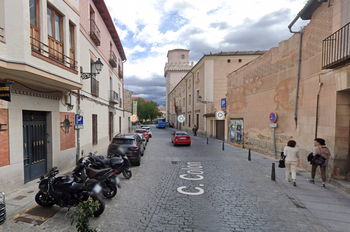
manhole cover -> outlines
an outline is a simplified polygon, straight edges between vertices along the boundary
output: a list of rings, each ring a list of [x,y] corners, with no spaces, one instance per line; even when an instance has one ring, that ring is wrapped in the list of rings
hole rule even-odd
[[[59,207],[47,207],[35,206],[35,207],[19,215],[14,217],[14,220],[28,223],[36,225],[40,225],[46,221],[49,218],[55,215],[60,209]]]
[[[18,196],[13,199],[15,200],[20,200],[26,197],[27,196]]]

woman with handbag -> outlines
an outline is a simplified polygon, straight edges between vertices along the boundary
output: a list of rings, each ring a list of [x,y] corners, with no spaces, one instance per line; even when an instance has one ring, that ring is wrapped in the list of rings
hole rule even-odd
[[[288,141],[287,145],[284,149],[285,162],[286,174],[286,179],[289,183],[290,179],[290,171],[292,174],[293,186],[296,186],[296,170],[298,162],[299,154],[299,148],[296,147],[296,141],[292,140]]]
[[[330,151],[325,145],[325,140],[321,138],[317,138],[313,141],[315,141],[315,146],[313,150],[313,156],[314,156],[312,164],[311,179],[307,179],[307,181],[311,183],[315,183],[314,181],[317,167],[320,166],[322,181],[322,187],[325,187],[326,175],[326,169],[328,162],[329,158],[331,155]]]

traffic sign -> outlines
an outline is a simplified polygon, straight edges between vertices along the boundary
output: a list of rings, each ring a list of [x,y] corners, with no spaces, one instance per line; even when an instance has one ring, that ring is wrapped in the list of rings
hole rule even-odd
[[[136,122],[138,120],[136,115],[133,115],[131,118],[131,120],[132,122]]]
[[[179,115],[178,118],[178,122],[183,123],[185,121],[185,117],[183,115]]]
[[[270,127],[272,128],[276,128],[277,126],[277,124],[275,123],[270,123]]]
[[[270,114],[269,118],[270,122],[275,123],[277,120],[277,114],[273,112],[271,113]]]
[[[222,111],[217,111],[215,114],[216,119],[219,120],[223,120],[225,117],[225,113]]]
[[[224,99],[221,99],[221,109],[224,109],[222,110],[226,109],[226,98],[222,98]]]
[[[79,114],[75,114],[75,125],[83,125],[83,116]]]

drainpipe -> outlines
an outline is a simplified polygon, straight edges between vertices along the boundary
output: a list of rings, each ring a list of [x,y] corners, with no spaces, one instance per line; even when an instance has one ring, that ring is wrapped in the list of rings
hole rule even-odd
[[[295,105],[294,114],[294,118],[296,126],[297,128],[297,111],[298,107],[299,91],[300,75],[301,61],[302,43],[302,38],[303,34],[302,29],[299,31],[292,31],[292,27],[299,18],[302,13],[303,12],[299,12],[298,14],[292,22],[290,23],[288,27],[290,32],[295,34],[297,33],[300,35],[299,48],[298,62],[297,75],[296,92]],[[312,2],[311,0],[310,2]]]

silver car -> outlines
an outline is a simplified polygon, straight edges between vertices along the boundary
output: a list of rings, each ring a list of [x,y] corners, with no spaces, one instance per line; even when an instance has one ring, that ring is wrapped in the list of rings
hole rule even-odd
[[[137,133],[136,134],[140,136],[141,140],[142,140],[143,148],[142,150],[144,150],[142,151],[146,150],[147,143],[147,139],[146,138],[143,134]],[[143,151],[142,156],[143,156],[144,152]]]
[[[152,137],[152,129],[148,126],[141,126],[142,129],[146,129],[149,135],[149,137]]]

